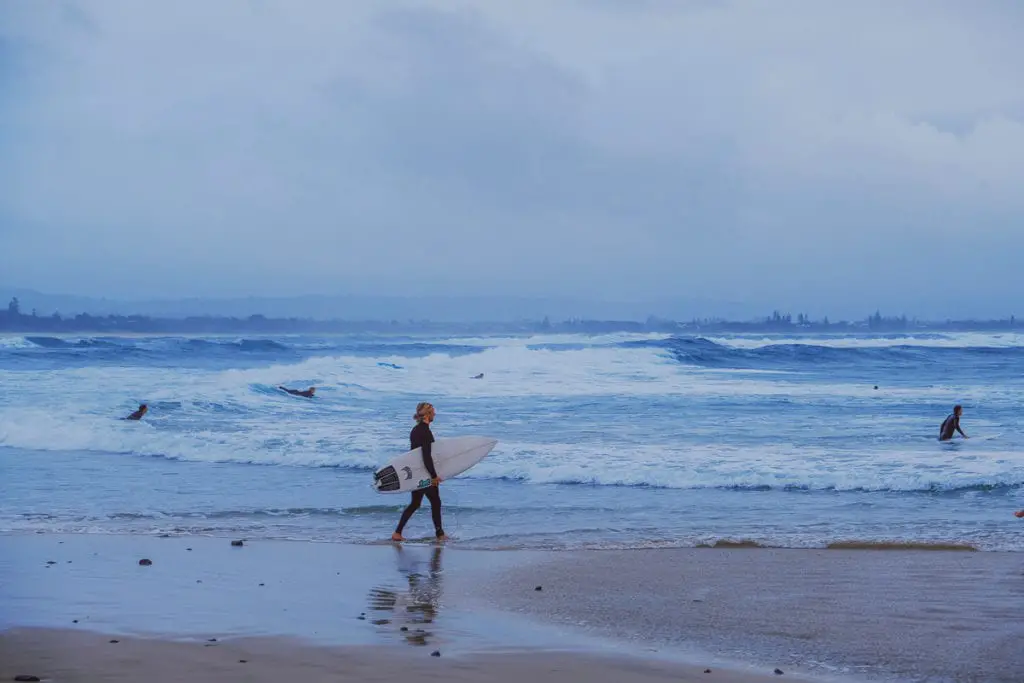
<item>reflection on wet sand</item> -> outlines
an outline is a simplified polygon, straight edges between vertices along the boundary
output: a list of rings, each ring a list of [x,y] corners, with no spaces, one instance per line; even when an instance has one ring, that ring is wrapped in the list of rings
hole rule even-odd
[[[373,588],[369,594],[370,611],[377,614],[372,623],[380,626],[395,624],[404,638],[410,645],[426,646],[435,633],[422,627],[431,624],[436,620],[441,594],[441,564],[442,546],[432,548],[428,562],[424,563],[417,553],[406,549],[396,543],[395,548],[397,555],[399,573],[406,579],[407,587],[395,588],[393,584],[383,584]]]

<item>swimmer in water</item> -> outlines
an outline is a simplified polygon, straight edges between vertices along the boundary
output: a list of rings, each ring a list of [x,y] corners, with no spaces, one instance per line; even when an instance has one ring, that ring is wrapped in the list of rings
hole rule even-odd
[[[953,413],[947,417],[940,427],[940,432],[939,441],[946,441],[951,440],[956,432],[959,432],[964,439],[970,438],[962,431],[960,424],[960,418],[962,414],[962,406],[956,405],[953,410]]]
[[[139,407],[137,410],[122,419],[127,420],[136,421],[140,420],[148,411],[148,405],[143,403]]]
[[[282,386],[277,387],[289,394],[309,398],[313,398],[315,393],[315,387],[310,387],[306,390],[303,391],[291,389],[286,388]]]

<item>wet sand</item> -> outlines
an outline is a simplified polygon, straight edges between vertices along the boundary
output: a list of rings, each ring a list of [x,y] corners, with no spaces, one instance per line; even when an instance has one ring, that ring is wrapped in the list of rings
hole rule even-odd
[[[358,546],[324,543],[252,541],[236,548],[225,538],[82,535],[0,535],[0,681],[25,673],[54,681],[210,681],[243,680],[368,681],[429,680],[502,682],[541,681],[697,681],[713,675],[718,682],[753,683],[775,678],[768,669],[708,656],[687,661],[654,658],[654,652],[593,638],[569,628],[517,616],[472,596],[485,591],[496,572],[529,566],[545,557],[538,553],[465,551],[429,544]]]
[[[142,680],[404,680],[410,677],[455,681],[656,681],[865,680],[1021,682],[1024,660],[1024,561],[1020,554],[943,551],[859,550],[687,549],[570,552],[466,551],[429,544],[358,546],[322,543],[253,541],[236,548],[225,538],[77,535],[0,536],[0,681],[23,673],[59,681]],[[786,678],[770,673],[778,666]]]
[[[673,549],[561,553],[548,555],[543,563],[502,572],[491,585],[491,600],[519,612],[578,627],[592,633],[641,643],[698,647],[738,660],[779,664],[784,670],[793,665],[809,671],[880,679],[1012,683],[1024,682],[1024,554],[907,550],[791,550],[752,548],[748,549]],[[543,592],[530,591],[541,584]]]

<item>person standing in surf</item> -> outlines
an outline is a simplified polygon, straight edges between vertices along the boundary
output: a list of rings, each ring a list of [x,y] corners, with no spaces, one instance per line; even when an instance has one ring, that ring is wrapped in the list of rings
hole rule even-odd
[[[415,416],[416,424],[410,434],[410,451],[420,447],[424,464],[431,478],[430,487],[413,491],[411,501],[402,514],[396,529],[392,536],[392,541],[403,541],[402,531],[411,517],[421,505],[424,495],[430,501],[432,517],[435,529],[436,538],[440,541],[447,540],[442,526],[441,505],[439,486],[442,480],[436,473],[430,447],[435,439],[429,426],[437,414],[434,408],[429,402],[422,402],[417,405]]]
[[[958,404],[954,406],[953,413],[947,417],[940,427],[940,432],[939,441],[946,441],[951,440],[956,432],[959,432],[964,439],[970,438],[962,431],[960,424],[960,418],[962,414],[962,406]]]

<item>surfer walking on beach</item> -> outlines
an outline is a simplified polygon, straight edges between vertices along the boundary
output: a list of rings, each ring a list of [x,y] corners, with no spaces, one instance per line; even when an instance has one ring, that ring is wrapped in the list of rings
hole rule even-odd
[[[947,417],[940,427],[940,432],[939,441],[947,441],[952,439],[955,432],[959,432],[964,439],[970,438],[962,431],[960,424],[960,418],[962,414],[962,406],[958,404],[954,406],[953,413]]]
[[[429,402],[422,402],[417,405],[415,416],[416,424],[410,432],[410,450],[421,448],[423,463],[431,478],[430,486],[411,492],[411,501],[402,514],[396,529],[392,536],[392,541],[403,541],[402,531],[411,517],[421,505],[423,498],[427,497],[431,505],[431,512],[437,540],[447,540],[442,526],[441,505],[439,486],[442,480],[437,474],[431,453],[431,445],[435,440],[429,425],[437,415],[434,407]]]

